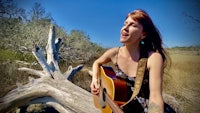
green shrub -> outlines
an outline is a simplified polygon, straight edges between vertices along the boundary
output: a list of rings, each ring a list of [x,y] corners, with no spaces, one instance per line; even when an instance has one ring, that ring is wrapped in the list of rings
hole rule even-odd
[[[0,61],[11,60],[9,61],[19,60],[28,62],[32,62],[36,60],[34,56],[33,57],[32,53],[27,53],[25,54],[11,50],[7,49],[0,49]]]

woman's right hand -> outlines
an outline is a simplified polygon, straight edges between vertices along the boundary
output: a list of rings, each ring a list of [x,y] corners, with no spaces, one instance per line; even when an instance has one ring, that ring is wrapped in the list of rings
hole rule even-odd
[[[95,95],[98,95],[99,93],[99,86],[98,79],[96,78],[92,78],[92,81],[90,86],[91,90],[91,93]]]

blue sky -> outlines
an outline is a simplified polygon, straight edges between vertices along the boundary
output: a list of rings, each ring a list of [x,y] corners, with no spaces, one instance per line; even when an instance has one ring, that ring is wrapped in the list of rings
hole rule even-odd
[[[143,9],[149,14],[157,28],[160,30],[163,40],[165,47],[184,46],[191,46],[200,45],[200,0],[31,0],[18,0],[18,5],[28,10],[33,7],[35,2],[40,3],[45,9],[45,11],[51,14],[57,24],[65,29],[69,33],[73,29],[80,30],[90,37],[91,41],[101,45],[105,47],[110,47],[119,46],[123,45],[119,42],[120,34],[120,30],[124,22],[124,20],[127,14],[135,9]],[[191,19],[190,15],[195,19]],[[184,16],[188,14],[190,16]]]

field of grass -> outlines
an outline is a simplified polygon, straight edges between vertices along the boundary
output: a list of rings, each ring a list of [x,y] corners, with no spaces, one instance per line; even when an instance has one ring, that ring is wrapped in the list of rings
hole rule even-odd
[[[169,51],[172,62],[171,68],[169,72],[164,76],[164,91],[170,94],[176,98],[180,105],[180,107],[182,111],[182,113],[196,113],[200,112],[200,107],[199,109],[200,101],[200,96],[199,98],[200,91],[200,87],[199,89],[200,83],[200,58],[199,51],[193,52],[195,51]]]
[[[173,96],[177,100],[180,105],[181,112],[179,113],[196,113],[200,112],[200,107],[199,109],[200,101],[200,97],[198,97],[200,93],[200,58],[199,51],[184,51],[180,50],[176,51],[172,50],[169,50],[170,55],[172,63],[170,70],[164,76],[164,85],[163,83],[164,92]],[[41,68],[37,66],[31,66],[27,64],[24,64],[16,63],[15,60],[6,60],[2,58],[0,53],[1,60],[0,61],[0,97],[1,97],[14,88],[16,88],[16,82],[24,84],[28,81],[28,76],[30,76],[29,74],[22,72],[18,71],[17,68],[20,67],[27,66],[25,67],[36,68]],[[81,87],[89,91],[90,90],[89,86],[91,81],[91,77],[84,71],[80,71],[82,72],[78,72],[76,76],[72,79],[72,82]],[[67,69],[67,65],[62,65],[61,69],[63,69],[63,71]],[[89,65],[90,66],[92,64],[87,64],[87,66]],[[83,67],[86,68],[88,67]]]

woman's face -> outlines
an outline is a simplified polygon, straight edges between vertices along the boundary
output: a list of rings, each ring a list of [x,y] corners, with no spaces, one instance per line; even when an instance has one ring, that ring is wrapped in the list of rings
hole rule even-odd
[[[134,20],[129,16],[126,20],[125,19],[124,25],[121,29],[121,31],[120,42],[126,44],[139,44],[141,39],[143,39],[144,38],[143,27],[141,24]]]

